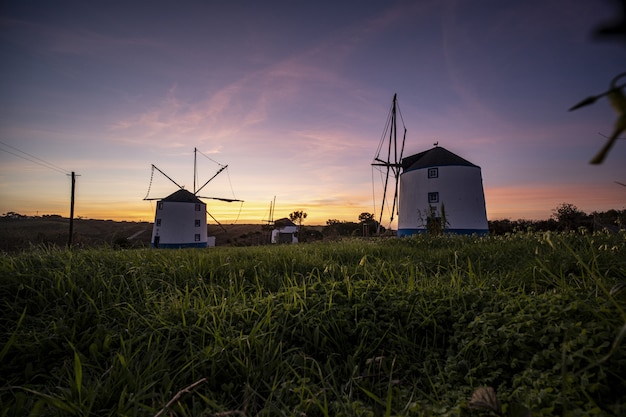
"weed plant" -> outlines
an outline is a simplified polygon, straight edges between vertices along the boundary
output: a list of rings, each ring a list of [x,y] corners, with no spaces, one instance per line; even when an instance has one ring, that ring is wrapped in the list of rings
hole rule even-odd
[[[397,239],[368,239],[298,245],[194,250],[71,250],[40,247],[20,254],[0,254],[0,416],[457,416],[486,415],[487,411],[470,407],[471,394],[482,387],[493,387],[502,406],[497,412],[503,415],[617,416],[626,414],[626,289],[626,234],[572,232],[565,234],[520,233],[493,237],[425,236]]]

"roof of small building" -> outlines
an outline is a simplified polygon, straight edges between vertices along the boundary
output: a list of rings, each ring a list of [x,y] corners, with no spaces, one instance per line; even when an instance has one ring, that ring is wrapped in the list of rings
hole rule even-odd
[[[274,226],[277,227],[282,227],[295,226],[297,225],[290,220],[291,219],[286,218],[282,218],[274,221]]]
[[[181,189],[164,198],[160,201],[171,202],[199,203],[205,204],[192,193],[184,189]]]
[[[472,163],[440,146],[436,146],[433,148],[428,150],[402,159],[402,165],[403,171],[407,171],[430,167],[443,166],[464,166],[479,167]]]

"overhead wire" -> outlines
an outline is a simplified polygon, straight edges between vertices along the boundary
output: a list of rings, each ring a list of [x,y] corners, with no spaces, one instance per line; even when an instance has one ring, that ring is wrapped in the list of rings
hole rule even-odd
[[[20,158],[28,161],[57,172],[66,175],[70,174],[70,171],[64,169],[54,164],[43,159],[33,155],[13,146],[1,141],[0,140],[0,144],[21,153],[22,155],[13,152],[6,149],[0,148],[0,150]]]

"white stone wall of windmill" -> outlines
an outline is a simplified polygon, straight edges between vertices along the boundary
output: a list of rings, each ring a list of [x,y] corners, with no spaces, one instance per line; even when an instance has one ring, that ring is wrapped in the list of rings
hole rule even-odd
[[[209,239],[206,214],[206,204],[189,191],[181,189],[157,201],[151,241],[151,246],[155,248],[181,248],[190,247],[203,248],[215,245],[215,238]]]
[[[408,236],[414,234],[427,232],[427,216],[432,213],[435,218],[442,219],[444,207],[446,224],[442,226],[445,233],[487,235],[488,225],[482,178],[481,168],[440,146],[436,146],[429,150],[403,159],[400,186],[398,229],[398,236]]]

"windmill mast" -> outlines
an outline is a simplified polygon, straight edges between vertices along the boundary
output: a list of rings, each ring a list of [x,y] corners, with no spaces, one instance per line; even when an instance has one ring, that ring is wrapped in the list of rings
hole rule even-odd
[[[401,165],[404,149],[407,129],[405,127],[399,153],[398,150],[397,125],[397,116],[399,111],[397,101],[397,94],[394,94],[392,105],[387,121],[386,130],[389,134],[387,144],[387,154],[385,159],[382,159],[380,154],[387,136],[383,133],[376,157],[371,165],[385,167],[386,169],[384,184],[383,196],[377,229],[377,234],[380,234],[380,229],[386,201],[390,175],[393,174],[395,180],[393,201],[391,209],[391,214],[390,223],[393,222],[398,205],[399,177],[401,172],[402,164]]]

